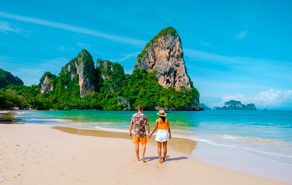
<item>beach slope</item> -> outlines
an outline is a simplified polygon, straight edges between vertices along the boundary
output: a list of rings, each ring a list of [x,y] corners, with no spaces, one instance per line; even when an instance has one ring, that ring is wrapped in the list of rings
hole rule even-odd
[[[290,184],[284,182],[276,181],[242,173],[209,164],[200,161],[192,158],[185,153],[178,152],[169,147],[168,154],[168,160],[162,164],[158,163],[156,148],[152,143],[147,146],[146,159],[148,163],[139,162],[135,161],[134,147],[131,140],[119,138],[87,136],[72,134],[53,129],[49,126],[37,125],[33,125],[11,124],[12,125],[0,125],[0,184],[20,184],[24,185],[39,184],[45,185],[60,184],[135,184],[215,184],[238,184],[263,184],[267,185],[272,184]]]

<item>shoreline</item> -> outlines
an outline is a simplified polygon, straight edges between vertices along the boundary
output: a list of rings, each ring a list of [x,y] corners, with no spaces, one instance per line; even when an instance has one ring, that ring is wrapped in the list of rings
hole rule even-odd
[[[248,174],[257,176],[276,180],[280,180],[292,183],[292,177],[286,172],[292,171],[292,165],[290,164],[277,161],[261,157],[255,154],[248,153],[241,148],[235,147],[208,144],[208,143],[187,138],[175,137],[175,136],[168,142],[168,146],[174,150],[185,154],[192,158],[200,160],[210,164]],[[78,135],[101,137],[115,138],[133,140],[126,132],[122,132],[105,130],[96,130],[81,128],[75,128],[63,126],[55,126],[51,128],[68,133]],[[148,143],[156,147],[156,142],[154,138],[148,139]],[[230,159],[233,159],[234,164],[230,163]]]
[[[152,183],[177,184],[179,183],[192,184],[292,184],[290,183],[273,180],[243,173],[206,163],[191,157],[185,153],[179,152],[170,144],[168,151],[167,161],[163,164],[158,163],[156,146],[151,144],[147,145],[147,150],[145,158],[148,163],[136,162],[135,159],[134,147],[130,139],[113,138],[108,132],[101,131],[106,137],[100,137],[71,134],[58,130],[54,129],[50,126],[42,125],[12,124],[14,125],[0,125],[1,152],[0,159],[0,166],[1,176],[0,183],[19,184],[95,184],[116,184],[120,183],[125,184],[132,184],[139,181],[146,184]],[[173,139],[173,143],[178,142]]]

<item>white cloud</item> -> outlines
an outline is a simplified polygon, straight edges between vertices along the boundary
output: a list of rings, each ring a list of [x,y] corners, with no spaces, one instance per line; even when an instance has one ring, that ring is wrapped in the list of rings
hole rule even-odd
[[[243,31],[243,32],[236,34],[236,37],[237,39],[241,39],[247,36],[247,31]]]
[[[116,62],[122,62],[129,58],[134,57],[135,57],[141,52],[134,52],[136,53],[126,54],[123,58],[117,59],[111,59],[111,61]]]
[[[280,90],[270,89],[269,91],[261,92],[259,94],[256,98],[255,96],[255,101],[260,102],[263,106],[264,107],[276,107],[287,106],[291,106],[292,108],[292,90]]]
[[[241,94],[234,95],[222,97],[222,102],[218,103],[215,103],[214,106],[223,106],[224,103],[230,100],[235,100],[240,101],[244,104],[253,103],[259,108],[292,108],[292,90],[281,90],[269,89],[271,90],[261,92],[256,95],[255,97],[245,96]]]
[[[210,47],[211,45],[210,44],[206,42],[200,41],[200,45],[201,44],[205,46]]]
[[[139,46],[144,46],[148,42],[141,40],[135,39],[121,36],[113,35],[93,30],[76,26],[65,24],[49,21],[44,20],[31,17],[27,17],[14,14],[5,13],[0,11],[0,17],[3,17],[11,19],[20,21],[25,22],[41,25],[51,27],[65,30],[75,32],[80,34],[84,34],[102,38],[124,43]]]
[[[59,45],[57,49],[61,51],[75,51],[75,49],[73,49],[67,48],[61,45],[60,47]]]
[[[14,25],[7,22],[1,21],[0,19],[0,31],[5,33],[12,32],[19,33],[19,34],[24,31],[24,30]]]
[[[89,50],[91,47],[91,45],[83,43],[77,42],[76,44],[80,47],[84,49]]]

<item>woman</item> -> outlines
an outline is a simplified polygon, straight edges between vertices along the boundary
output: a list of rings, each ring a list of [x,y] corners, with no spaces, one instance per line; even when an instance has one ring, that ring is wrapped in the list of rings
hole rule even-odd
[[[158,130],[155,141],[156,139],[158,146],[158,148],[159,162],[162,163],[161,156],[161,147],[163,144],[163,154],[164,152],[163,159],[163,163],[166,159],[167,149],[167,142],[170,138],[171,140],[171,132],[169,124],[169,121],[165,118],[166,114],[163,109],[158,112],[160,113],[156,113],[159,115],[159,119],[157,119],[155,123],[155,127],[149,137],[151,138],[151,137],[156,130],[158,129]]]

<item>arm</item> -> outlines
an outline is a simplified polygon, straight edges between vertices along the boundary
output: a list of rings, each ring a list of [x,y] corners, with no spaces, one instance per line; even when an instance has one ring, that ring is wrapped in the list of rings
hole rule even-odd
[[[171,139],[171,132],[170,127],[169,120],[167,120],[167,124],[169,135],[169,139]]]
[[[153,132],[154,134],[158,127],[158,121],[156,120],[154,129],[153,130],[151,134],[150,135],[150,139],[151,137],[153,134]]]
[[[129,131],[129,135],[131,138],[132,134],[133,122],[133,118],[132,117],[130,126]]]
[[[146,121],[147,127],[148,136],[150,139],[150,128],[148,120],[148,117],[146,117]]]
[[[130,138],[132,135],[132,130],[133,124],[131,123],[130,125],[129,134]]]
[[[150,128],[148,120],[148,117],[146,117],[146,121],[148,134],[150,134]]]

